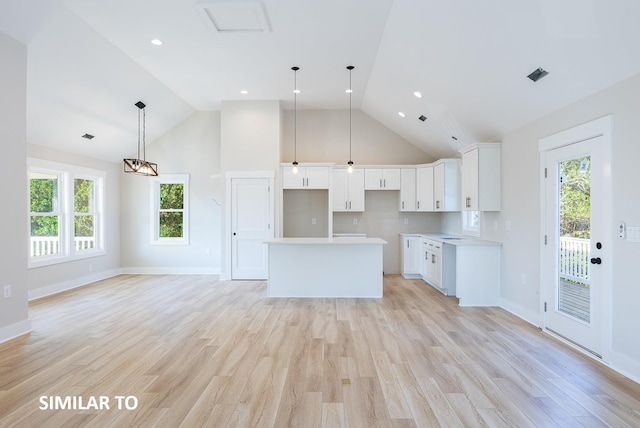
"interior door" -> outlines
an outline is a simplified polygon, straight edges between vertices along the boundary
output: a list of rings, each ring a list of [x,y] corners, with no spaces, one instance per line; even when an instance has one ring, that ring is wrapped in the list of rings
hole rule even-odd
[[[602,264],[612,262],[606,259],[603,248],[611,244],[607,239],[604,225],[603,180],[605,169],[602,160],[602,135],[545,152],[546,162],[546,245],[545,250],[546,276],[543,280],[545,291],[546,328],[598,356],[602,356],[604,309]]]
[[[238,178],[232,180],[231,210],[232,256],[231,279],[263,280],[268,278],[268,246],[264,244],[265,240],[273,237],[273,207],[269,178]]]

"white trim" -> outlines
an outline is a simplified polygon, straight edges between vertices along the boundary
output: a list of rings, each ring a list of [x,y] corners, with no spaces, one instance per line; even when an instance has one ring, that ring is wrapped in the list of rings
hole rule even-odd
[[[120,274],[120,269],[112,269],[87,276],[42,287],[31,290],[28,293],[28,300],[30,301],[53,295],[77,288],[92,284],[92,283],[116,276]]]
[[[602,163],[604,170],[602,183],[603,203],[606,209],[602,217],[604,227],[605,239],[609,239],[613,244],[613,234],[608,232],[614,229],[612,222],[612,214],[613,198],[611,174],[611,155],[613,139],[614,115],[608,115],[574,127],[539,139],[540,169],[540,248],[539,252],[540,262],[540,279],[546,278],[547,272],[545,264],[546,252],[544,237],[547,232],[546,217],[546,184],[544,170],[546,163],[546,153],[551,150],[597,137],[602,137]],[[610,262],[602,264],[603,272],[602,276],[603,286],[602,362],[606,364],[611,361],[612,352],[612,306],[613,260],[612,245],[605,245],[602,250],[603,259]],[[545,330],[547,321],[544,311],[544,301],[550,301],[545,291],[540,284],[540,301],[541,325]]]
[[[120,269],[120,274],[137,275],[220,275],[220,268],[198,267],[128,267]]]
[[[538,328],[541,328],[542,322],[540,314],[530,310],[522,305],[515,304],[501,297],[499,304],[501,308],[523,320]]]
[[[23,335],[30,333],[32,330],[31,321],[27,319],[10,325],[2,328],[0,328],[0,343],[3,343]]]
[[[190,190],[190,174],[185,173],[183,174],[162,174],[150,178],[150,228],[150,245],[156,245],[160,246],[171,245],[182,245],[186,246],[190,245],[190,200],[189,196]],[[183,236],[180,238],[160,238],[159,235],[159,190],[161,184],[181,184],[184,186],[183,193]]]
[[[636,382],[640,384],[640,362],[623,354],[617,353],[619,352],[612,351],[611,356],[610,367],[623,375]]]

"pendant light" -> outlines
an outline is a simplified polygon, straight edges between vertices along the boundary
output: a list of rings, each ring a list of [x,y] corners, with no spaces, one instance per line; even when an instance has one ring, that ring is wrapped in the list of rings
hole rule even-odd
[[[294,160],[292,164],[292,170],[293,174],[297,174],[298,170],[297,153],[297,95],[300,91],[297,88],[297,72],[299,69],[299,67],[295,66],[291,68],[294,72],[294,91],[293,89],[294,97]]]
[[[131,173],[146,176],[158,176],[157,168],[157,164],[146,161],[146,148],[145,144],[146,124],[146,117],[145,108],[146,106],[141,100],[134,104],[138,109],[138,145],[137,158],[133,159],[123,159],[124,165],[124,173]],[[141,155],[141,145],[142,147],[142,158]],[[141,122],[142,124],[142,133],[141,130]]]
[[[353,91],[351,81],[352,71],[355,67],[350,65],[346,67],[349,72],[349,86],[346,91],[349,95],[349,160],[347,164],[348,166],[348,173],[353,173],[353,167],[354,163],[351,159],[352,139],[352,93]]]

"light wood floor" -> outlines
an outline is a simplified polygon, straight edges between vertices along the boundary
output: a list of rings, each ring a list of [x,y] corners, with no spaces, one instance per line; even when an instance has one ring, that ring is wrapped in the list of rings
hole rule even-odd
[[[324,427],[503,426],[507,427],[640,426],[640,386],[568,348],[503,310],[492,308],[459,308],[455,299],[445,297],[421,281],[392,276],[385,277],[385,299],[268,299],[265,282],[219,282],[212,276],[121,276],[30,304],[34,333],[0,345],[0,427],[148,426],[169,427]],[[139,403],[137,410],[39,410],[39,396],[109,396],[114,406],[115,396],[137,396]]]

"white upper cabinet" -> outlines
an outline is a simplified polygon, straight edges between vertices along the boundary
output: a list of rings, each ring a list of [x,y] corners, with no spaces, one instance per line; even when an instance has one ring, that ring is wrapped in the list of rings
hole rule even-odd
[[[360,169],[354,169],[352,173],[348,173],[347,168],[333,168],[333,179],[331,192],[332,202],[332,210],[335,212],[350,212],[348,211],[361,212],[365,210],[365,194],[364,181],[365,177],[364,170]]]
[[[434,211],[460,211],[461,172],[460,167],[461,163],[459,159],[441,159],[434,163]]]
[[[401,186],[401,171],[397,168],[390,169],[368,168],[365,171],[365,190],[400,190]]]
[[[434,175],[432,166],[422,166],[417,168],[416,169],[416,211],[434,211]]]
[[[463,211],[500,211],[501,199],[500,175],[501,163],[501,145],[498,143],[478,143],[461,150],[462,156],[462,165],[461,202]]]
[[[399,210],[411,212],[416,211],[416,168],[401,168],[401,177],[400,196],[399,200],[400,204]]]
[[[330,167],[326,166],[299,166],[297,173],[293,173],[292,165],[283,165],[281,169],[282,171],[283,189],[329,189],[329,179]]]

